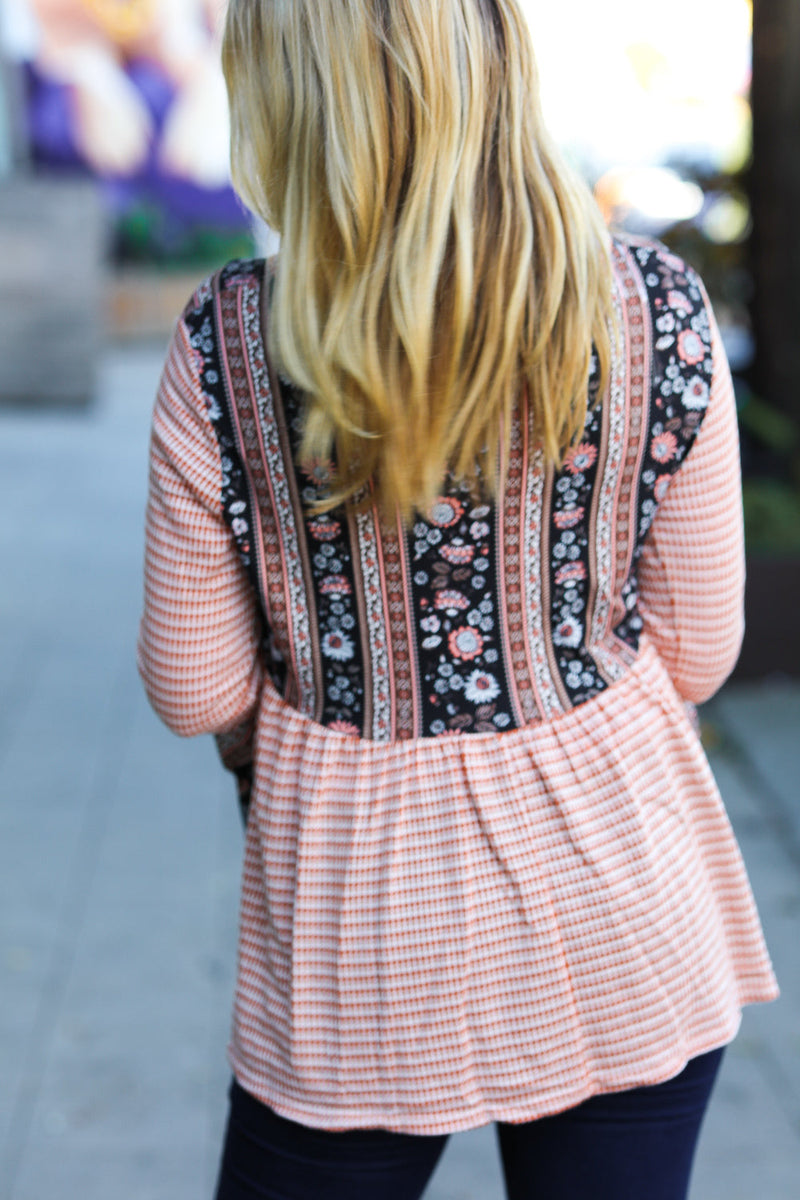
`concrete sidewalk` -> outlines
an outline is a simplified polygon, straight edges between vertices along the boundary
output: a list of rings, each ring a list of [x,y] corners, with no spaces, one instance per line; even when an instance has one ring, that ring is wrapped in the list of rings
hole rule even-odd
[[[140,566],[149,415],[161,356],[161,348],[110,353],[104,362],[96,406],[86,414],[0,413],[0,471],[6,500],[0,511],[0,618],[0,780],[0,1071],[0,1200],[210,1200],[226,1107],[227,1069],[225,1059],[234,962],[241,830],[232,787],[218,766],[211,740],[182,743],[163,728],[148,707],[134,670],[133,649],[140,602]],[[797,950],[800,907],[799,686],[778,682],[727,689],[705,710],[713,763],[745,856],[784,993],[779,1003],[747,1011],[740,1035],[728,1052],[698,1157],[692,1200],[796,1200],[800,1193],[800,961]],[[453,1137],[426,1200],[499,1200],[503,1195],[492,1130]]]

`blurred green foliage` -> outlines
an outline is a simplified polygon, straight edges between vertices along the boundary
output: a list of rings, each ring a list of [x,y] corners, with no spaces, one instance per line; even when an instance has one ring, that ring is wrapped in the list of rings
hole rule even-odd
[[[800,555],[800,491],[795,486],[780,479],[756,478],[745,480],[743,489],[745,522],[745,535],[748,552],[782,556]]]
[[[114,233],[113,257],[116,262],[130,266],[154,266],[167,271],[203,270],[214,268],[231,259],[252,257],[255,252],[254,240],[248,232],[238,229],[228,230],[208,225],[195,225],[168,219],[162,209],[139,202],[118,219]]]

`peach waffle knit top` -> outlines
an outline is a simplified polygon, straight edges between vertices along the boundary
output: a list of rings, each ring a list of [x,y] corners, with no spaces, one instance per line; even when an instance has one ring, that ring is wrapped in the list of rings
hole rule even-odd
[[[614,242],[614,295],[620,335],[607,388],[598,400],[594,365],[585,430],[557,470],[536,449],[528,403],[521,399],[495,502],[480,502],[454,480],[410,528],[382,517],[368,504],[314,516],[309,505],[324,492],[332,464],[296,462],[305,398],[272,371],[264,343],[269,274],[264,262],[234,263],[198,289],[177,325],[155,405],[140,667],[153,706],[176,733],[217,735],[223,759],[249,788],[237,986],[230,1058],[240,1085],[288,1119],[326,1129],[372,1127],[433,1135],[498,1120],[523,1122],[573,1106],[590,1095],[662,1081],[736,1033],[742,1004],[773,999],[776,987],[743,864],[692,720],[691,707],[718,689],[735,663],[742,632],[743,553],[736,417],[729,371],[701,282],[685,264],[655,243]]]

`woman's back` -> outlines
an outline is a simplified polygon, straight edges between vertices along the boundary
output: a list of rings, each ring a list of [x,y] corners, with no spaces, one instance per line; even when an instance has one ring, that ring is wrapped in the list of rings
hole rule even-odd
[[[720,686],[735,659],[741,632],[742,557],[735,413],[725,360],[697,277],[661,247],[614,244],[614,294],[620,337],[607,388],[559,471],[539,451],[525,400],[515,412],[496,500],[475,499],[466,485],[451,485],[410,527],[368,503],[318,513],[331,464],[296,460],[304,422],[304,397],[269,369],[262,320],[269,301],[263,264],[234,264],[195,294],[176,333],[156,412],[141,665],[152,701],[176,731],[217,733],[228,766],[253,771],[233,1060],[239,1082],[278,1111],[312,1126],[371,1125],[429,1133],[497,1119],[525,1121],[603,1091],[666,1078],[690,1057],[733,1036],[741,1003],[770,997],[775,989],[741,863],[684,701],[700,701]]]
[[[233,263],[196,292],[176,329],[154,415],[140,667],[154,707],[179,734],[213,733],[248,802],[232,1065],[236,1079],[218,1196],[420,1195],[442,1144],[385,1132],[431,1135],[498,1120],[510,1193],[683,1198],[696,1134],[723,1045],[736,1033],[742,1004],[772,998],[777,991],[739,854],[689,713],[731,670],[741,640],[743,560],[735,410],[728,367],[698,277],[660,246],[611,241],[587,187],[569,171],[542,126],[531,40],[518,0],[229,0],[223,58],[232,110],[234,176],[240,191],[282,239],[275,263]]]
[[[266,307],[264,263],[234,264],[198,293],[187,309],[174,353],[193,374],[194,395],[207,411],[215,452],[229,459],[222,494],[223,513],[258,599],[274,685],[288,703],[324,726],[377,741],[515,729],[553,717],[589,700],[621,677],[635,660],[643,629],[678,674],[674,681],[684,699],[698,702],[714,691],[735,661],[741,634],[742,543],[737,484],[737,440],[729,376],[699,280],[682,262],[655,245],[615,244],[616,300],[624,336],[605,398],[596,404],[596,364],[585,428],[559,470],[549,465],[536,445],[526,398],[513,416],[508,459],[497,472],[504,484],[496,500],[477,498],[465,484],[451,483],[429,510],[406,527],[399,518],[387,520],[363,495],[359,506],[318,513],[333,464],[323,460],[297,465],[306,404],[303,396],[268,366],[261,320]],[[164,385],[165,404],[178,395],[168,370]],[[709,414],[713,430],[692,450]],[[687,557],[687,541],[703,549]]]

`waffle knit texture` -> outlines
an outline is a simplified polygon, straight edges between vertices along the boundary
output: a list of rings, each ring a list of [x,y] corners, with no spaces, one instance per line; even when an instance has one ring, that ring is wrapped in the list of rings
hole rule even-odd
[[[730,374],[702,284],[686,265],[656,244],[633,241],[614,246],[615,298],[622,337],[607,387],[560,472],[544,462],[533,440],[527,401],[522,397],[499,496],[481,505],[455,484],[408,530],[369,509],[312,517],[307,508],[325,473],[294,462],[304,400],[270,368],[262,329],[268,296],[264,263],[234,263],[199,288],[176,327],[154,412],[139,668],[155,709],[179,735],[215,734],[226,766],[252,777],[242,892],[238,976],[230,1057],[239,1084],[283,1116],[320,1129],[376,1127],[425,1135],[552,1114],[593,1095],[666,1080],[692,1058],[732,1039],[744,1004],[772,999],[777,991],[741,857],[696,731],[690,707],[715,693],[735,663],[742,635],[743,553],[737,430]]]

